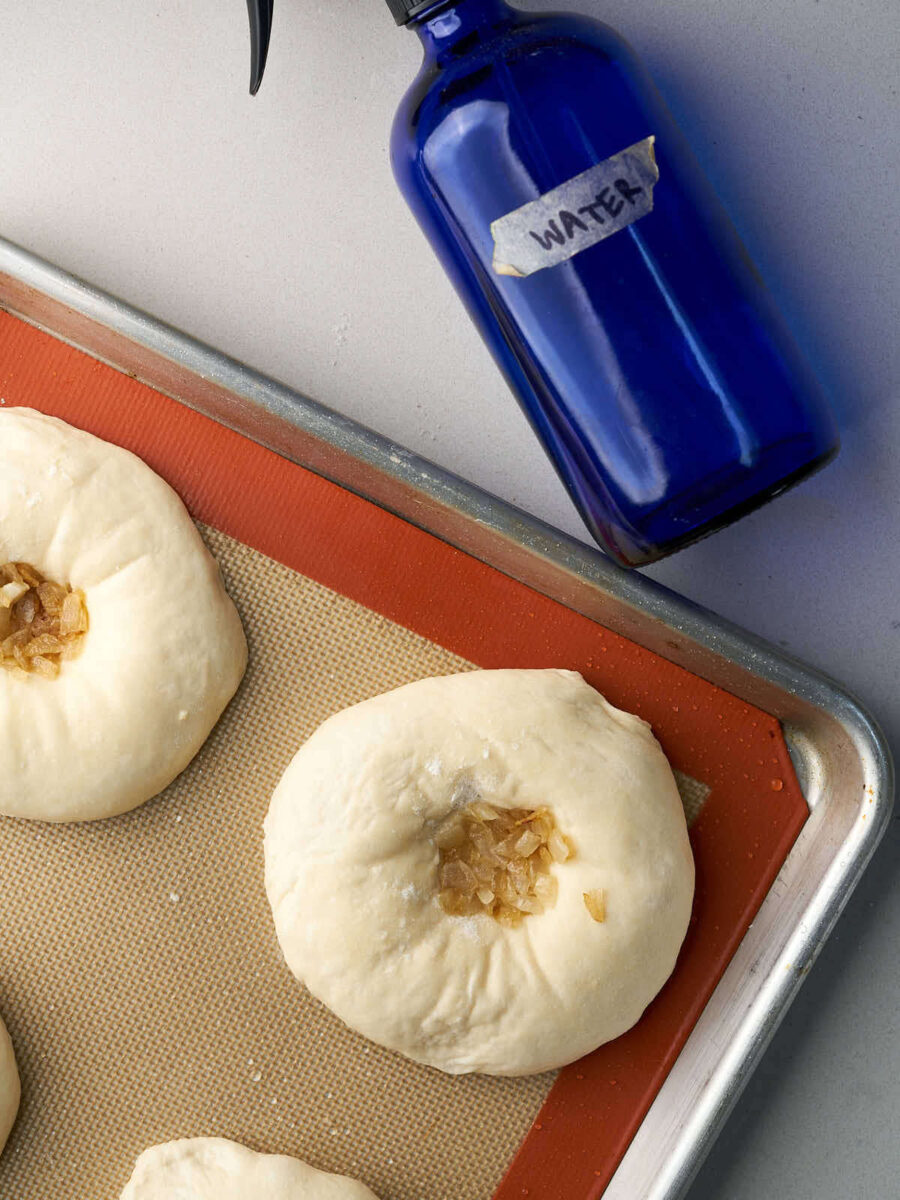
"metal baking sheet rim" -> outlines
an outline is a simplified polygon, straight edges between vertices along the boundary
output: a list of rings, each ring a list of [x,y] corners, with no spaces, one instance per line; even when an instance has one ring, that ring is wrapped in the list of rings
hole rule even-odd
[[[683,1196],[833,926],[886,829],[893,803],[893,767],[884,736],[861,705],[833,682],[745,632],[636,573],[624,571],[597,552],[378,435],[87,284],[0,237],[0,306],[297,462],[370,499],[501,570],[776,715],[782,721],[811,815],[773,886],[604,1193],[604,1200],[675,1200]]]

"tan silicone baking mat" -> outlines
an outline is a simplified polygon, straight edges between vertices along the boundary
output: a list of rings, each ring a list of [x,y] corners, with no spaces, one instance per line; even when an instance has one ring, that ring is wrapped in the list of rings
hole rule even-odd
[[[61,827],[0,820],[0,1010],[11,1029],[23,1075],[23,1108],[0,1164],[0,1200],[116,1200],[138,1152],[161,1140],[212,1134],[307,1158],[319,1167],[358,1175],[385,1200],[490,1200],[597,1200],[779,869],[808,813],[774,718],[390,514],[13,317],[0,313],[0,404],[34,406],[136,451],[180,492],[216,552],[247,628],[252,661],[240,693],[196,761],[166,793],[135,813],[99,825]],[[577,668],[612,701],[649,719],[675,769],[693,780],[691,838],[698,870],[693,919],[675,973],[633,1030],[550,1079],[448,1078],[378,1049],[347,1031],[291,979],[280,958],[263,891],[261,827],[271,789],[302,739],[322,718],[346,704],[418,677],[472,665]]]
[[[249,635],[250,664],[243,686],[198,758],[163,795],[130,815],[92,825],[60,827],[0,820],[0,957],[5,1011],[23,1076],[23,1108],[0,1166],[2,1200],[115,1200],[139,1152],[155,1142],[204,1134],[231,1137],[258,1149],[304,1156],[323,1169],[355,1174],[387,1200],[482,1200],[491,1194],[544,1099],[551,1080],[453,1079],[390,1054],[350,1032],[293,980],[281,960],[264,891],[261,829],[271,791],[299,745],[332,711],[420,677],[468,668],[462,659],[217,532],[205,530]]]

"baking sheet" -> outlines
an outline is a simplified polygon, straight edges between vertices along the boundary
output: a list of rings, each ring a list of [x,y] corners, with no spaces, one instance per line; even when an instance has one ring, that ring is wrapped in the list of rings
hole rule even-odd
[[[344,1060],[341,1027],[315,1006],[299,1015],[302,993],[281,968],[273,935],[251,920],[251,895],[261,899],[259,824],[269,789],[303,735],[291,721],[317,721],[306,701],[311,679],[320,717],[354,698],[352,681],[364,679],[371,695],[392,683],[381,671],[412,663],[390,642],[385,660],[369,634],[360,642],[341,625],[339,670],[325,670],[335,647],[306,660],[304,647],[329,626],[320,607],[297,621],[300,644],[270,672],[253,722],[237,738],[226,732],[243,698],[175,790],[193,782],[192,799],[170,817],[172,796],[100,828],[58,831],[7,823],[2,834],[25,839],[3,857],[26,864],[1,894],[17,937],[3,947],[3,1006],[27,1066],[24,1116],[0,1165],[0,1193],[30,1199],[105,1200],[116,1172],[123,1180],[135,1152],[161,1137],[220,1133],[362,1176],[388,1199],[487,1196],[523,1133],[529,1133],[499,1194],[552,1198],[600,1194],[808,814],[777,722],[767,714],[383,511],[10,317],[0,318],[0,388],[6,403],[31,403],[137,450],[182,492],[193,512],[237,541],[240,555],[264,555],[304,587],[333,589],[331,602],[407,626],[400,635],[420,638],[425,674],[445,655],[484,666],[565,666],[580,670],[616,702],[650,718],[675,766],[710,791],[692,834],[699,869],[696,917],[676,974],[635,1031],[562,1074],[536,1121],[531,1120],[549,1081],[448,1080],[388,1055],[364,1087],[364,1061],[382,1053],[361,1044]],[[268,574],[266,632],[281,637],[297,615]],[[87,851],[91,838],[108,839],[72,877],[69,846]],[[39,1113],[58,1139],[75,1127],[79,1136],[63,1147],[29,1129]],[[313,1083],[291,1070],[325,1070],[324,1101]],[[208,809],[216,775],[234,770],[239,767]],[[57,986],[43,987],[35,963],[57,972]],[[272,1081],[264,1117],[258,1102],[265,1072]],[[323,1147],[315,1121],[335,1112]],[[72,1055],[52,1053],[62,1026]],[[150,871],[156,906],[140,900]],[[344,1086],[349,1080],[361,1107],[350,1112]],[[197,821],[196,840],[184,837],[185,821]],[[217,891],[199,882],[208,865]],[[243,568],[232,584],[243,599]]]

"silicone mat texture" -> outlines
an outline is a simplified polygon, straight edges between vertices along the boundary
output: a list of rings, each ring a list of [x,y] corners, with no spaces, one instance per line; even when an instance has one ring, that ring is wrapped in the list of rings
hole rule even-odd
[[[204,530],[243,618],[251,651],[249,675],[200,756],[163,796],[126,817],[90,825],[55,827],[0,821],[0,936],[4,1004],[23,1076],[25,1102],[10,1145],[0,1161],[0,1195],[6,1200],[114,1200],[142,1148],[180,1136],[213,1132],[264,1149],[296,1153],[324,1169],[355,1174],[383,1196],[404,1200],[443,1196],[472,1200],[489,1195],[538,1110],[551,1080],[502,1081],[479,1077],[460,1083],[381,1050],[352,1033],[292,979],[281,959],[263,886],[262,823],[273,788],[299,745],[333,710],[419,677],[464,669],[469,664],[424,639],[216,532]]]
[[[0,314],[0,403],[32,405],[134,450],[175,486],[205,530],[243,615],[251,647],[251,668],[238,696],[196,761],[165,794],[133,814],[93,826],[51,827],[0,820],[0,1006],[16,1045],[24,1082],[23,1111],[0,1163],[0,1198],[12,1200],[115,1200],[138,1152],[158,1140],[215,1133],[361,1177],[385,1200],[486,1200],[496,1188],[501,1200],[587,1200],[599,1196],[808,815],[775,719],[397,518],[12,317]],[[633,1031],[551,1079],[448,1078],[380,1050],[346,1030],[291,979],[280,958],[263,892],[261,824],[271,790],[303,737],[330,711],[413,678],[474,665],[577,668],[614,702],[649,719],[675,768],[694,781],[693,803],[707,797],[690,833],[699,873],[693,921],[674,975]]]

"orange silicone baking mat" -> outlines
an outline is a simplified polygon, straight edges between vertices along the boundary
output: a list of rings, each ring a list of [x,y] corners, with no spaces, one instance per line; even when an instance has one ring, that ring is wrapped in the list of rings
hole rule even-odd
[[[90,1157],[94,1140],[116,1158],[115,1113],[128,1114],[128,1139],[103,1180],[126,1179],[144,1112],[147,1140],[206,1134],[236,1136],[260,1149],[293,1154],[364,1178],[386,1200],[514,1200],[594,1200],[603,1190],[808,816],[777,720],[379,508],[13,317],[0,313],[0,403],[34,407],[132,450],[172,484],[208,533],[248,628],[251,652],[249,680],[198,760],[173,787],[180,800],[218,795],[234,826],[219,847],[223,872],[236,871],[256,899],[262,891],[259,827],[265,798],[227,807],[241,778],[249,792],[271,785],[299,742],[306,694],[316,717],[410,677],[476,667],[563,667],[578,670],[613,702],[649,720],[675,768],[709,791],[690,832],[698,871],[692,926],[672,978],[633,1031],[549,1080],[501,1081],[443,1077],[365,1044],[312,1004],[303,1009],[305,1054],[314,1045],[319,1068],[334,1075],[335,1094],[351,1075],[357,1082],[345,1125],[314,1133],[302,1120],[255,1119],[245,1094],[199,1066],[190,1087],[163,1046],[142,1048],[172,1070],[158,1081],[166,1100],[166,1119],[156,1119],[146,1071],[128,1095],[129,1064],[113,1079],[103,1054],[104,1022],[42,1001],[37,982],[29,983],[29,962],[57,952],[105,1011],[105,987],[134,1007],[127,1020],[140,1023],[140,1005],[124,983],[91,973],[93,893],[73,902],[79,928],[42,939],[42,922],[59,920],[49,863],[71,854],[119,855],[109,838],[138,837],[164,819],[168,793],[139,812],[106,824],[89,848],[83,831],[14,824],[15,853],[33,865],[5,873],[16,905],[41,916],[24,924],[16,955],[3,946],[0,999],[24,1066],[23,1116],[0,1166],[0,1193],[27,1200],[114,1200],[115,1190],[89,1192],[60,1162],[65,1139],[35,1149],[26,1139],[57,1087],[77,1096],[81,1153]],[[275,990],[286,1008],[301,989],[287,977],[269,930],[253,937],[259,1009],[269,1015]],[[198,934],[165,926],[154,943],[158,971],[199,958]],[[53,1045],[53,1013],[84,1026],[69,1035],[78,1050],[55,1075],[26,1044]],[[103,938],[134,971],[146,966],[142,951],[104,910]],[[282,1093],[271,1101],[306,1109],[318,1102],[283,1061],[290,1039],[280,1044]],[[231,927],[208,962],[205,987],[215,994],[215,976],[246,932]],[[47,1173],[41,1188],[3,1189],[25,1162]],[[173,1026],[171,1037],[186,1056],[212,1032]],[[91,1131],[91,1112],[103,1112],[103,1138]],[[287,663],[303,663],[294,683],[284,678]],[[29,1029],[28,1014],[40,1010],[43,1026]],[[222,1022],[218,995],[207,1010]],[[183,1010],[173,992],[173,1020]],[[173,885],[171,909],[182,900]]]

